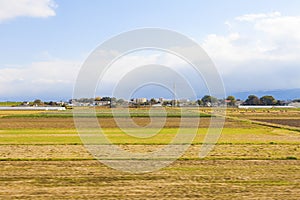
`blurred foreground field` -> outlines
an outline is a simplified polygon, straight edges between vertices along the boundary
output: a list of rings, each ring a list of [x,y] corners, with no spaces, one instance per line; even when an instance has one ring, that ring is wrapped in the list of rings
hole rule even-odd
[[[185,116],[193,126],[195,117],[201,116],[197,134],[190,147],[181,158],[169,166],[155,172],[140,174],[132,174],[113,170],[95,160],[83,146],[74,124],[72,111],[51,112],[47,111],[0,111],[0,158],[1,162],[0,175],[0,199],[52,199],[89,198],[99,199],[132,198],[142,199],[149,198],[162,198],[226,199],[300,199],[300,110],[296,109],[246,110],[228,109],[223,131],[215,147],[205,158],[201,159],[198,156],[210,123],[210,116],[214,115],[210,109],[202,108],[198,109],[190,109]],[[167,112],[168,116],[164,127],[157,135],[145,139],[133,138],[124,133],[117,125],[109,109],[96,109],[99,123],[110,141],[129,152],[152,152],[168,144],[176,134],[180,126],[180,114],[178,109],[169,108]],[[141,126],[137,131],[146,131],[143,127],[150,123],[147,109],[131,109],[132,118],[136,124]],[[192,130],[187,123],[182,129],[187,134]],[[117,110],[119,120],[123,120],[123,109]],[[82,120],[89,120],[88,116],[82,116]],[[134,128],[128,125],[128,129]]]

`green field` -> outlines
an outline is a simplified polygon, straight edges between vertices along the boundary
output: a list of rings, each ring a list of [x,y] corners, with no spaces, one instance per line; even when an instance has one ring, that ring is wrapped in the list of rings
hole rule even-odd
[[[296,109],[286,110],[256,110],[252,111],[232,109],[227,111],[228,117],[221,135],[213,150],[204,158],[199,158],[199,152],[203,144],[210,120],[209,116],[220,117],[213,115],[209,109],[192,109],[183,117],[190,119],[192,123],[196,116],[202,116],[196,136],[188,149],[176,162],[160,170],[149,173],[137,174],[126,173],[112,169],[97,161],[87,150],[83,145],[74,124],[71,111],[54,112],[0,111],[0,159],[1,163],[0,174],[0,199],[52,199],[89,198],[99,199],[132,198],[163,198],[224,199],[300,199],[300,132],[298,128],[300,116],[300,111]],[[180,115],[178,109],[167,109],[168,117],[166,125],[157,135],[144,139],[131,137],[118,128],[112,117],[110,109],[97,110],[97,115],[105,135],[112,143],[129,152],[152,152],[168,144],[175,136],[179,129]],[[131,109],[131,114],[133,121],[142,126],[149,124],[148,109]],[[154,129],[138,128],[133,131],[151,133]],[[187,126],[180,129],[187,135],[193,130]],[[118,118],[123,119],[123,110],[118,110]],[[85,116],[81,116],[85,120],[90,119]]]
[[[0,102],[0,106],[17,106],[21,104],[23,102],[11,102],[7,101],[9,102]]]

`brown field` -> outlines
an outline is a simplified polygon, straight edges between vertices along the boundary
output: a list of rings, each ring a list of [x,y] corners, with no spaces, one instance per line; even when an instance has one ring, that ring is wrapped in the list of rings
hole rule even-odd
[[[208,126],[210,122],[210,118],[201,118],[198,133],[193,143],[181,158],[167,167],[155,172],[140,174],[127,173],[114,170],[95,160],[82,144],[76,131],[72,117],[43,117],[19,116],[6,118],[2,116],[39,114],[37,113],[0,112],[0,199],[151,199],[296,199],[300,199],[300,132],[295,129],[288,129],[284,126],[299,127],[300,110],[243,110],[229,109],[228,114],[222,134],[214,148],[204,159],[200,159],[198,155]],[[145,143],[141,140],[130,139],[120,132],[114,119],[102,117],[98,119],[101,126],[112,141],[128,152],[152,152],[167,144],[179,126],[180,118],[176,117],[168,118],[162,133],[156,138],[151,138]],[[146,125],[151,121],[146,117],[133,117],[134,122],[142,127]],[[273,123],[279,125],[275,127],[264,124],[254,124],[251,120]],[[182,128],[189,132],[189,124]],[[204,109],[200,112],[209,113],[210,109]],[[97,112],[109,112],[109,109],[104,109]],[[192,127],[194,118],[189,118]],[[133,109],[135,113],[140,109]],[[117,120],[126,120],[121,118]]]
[[[75,129],[74,121],[73,118],[29,118],[31,117],[22,118],[16,117],[18,118],[0,118],[0,129],[34,129],[36,128],[41,129]],[[249,124],[236,121],[230,119],[226,119],[224,126],[226,128],[253,128],[254,125]],[[102,128],[113,128],[118,127],[114,119],[115,118],[99,118],[98,121]],[[171,117],[173,118],[168,118],[164,127],[167,128],[178,128],[180,125],[180,118]],[[133,118],[133,121],[140,126],[146,126],[150,122],[150,118],[141,117]],[[210,123],[210,118],[201,118],[200,123],[198,127],[201,128],[207,128]],[[195,123],[195,118],[189,118],[191,126]],[[121,122],[127,120],[122,118],[118,118]],[[188,128],[190,124],[185,124],[184,127]],[[81,119],[84,120],[89,121],[89,119]],[[126,127],[130,127],[129,125]]]
[[[288,118],[290,119],[283,118],[277,119],[279,118],[271,119],[266,119],[268,118],[261,119],[257,118],[259,119],[253,119],[259,121],[266,122],[270,123],[275,124],[285,125],[293,127],[300,127],[300,118],[294,119],[296,118]]]

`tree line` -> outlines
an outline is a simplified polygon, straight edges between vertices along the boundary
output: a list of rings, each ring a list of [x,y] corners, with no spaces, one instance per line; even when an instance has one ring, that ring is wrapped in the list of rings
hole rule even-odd
[[[244,101],[239,100],[241,99],[237,99],[233,96],[229,96],[224,100],[220,100],[215,97],[209,95],[205,95],[202,99],[197,100],[198,105],[203,106],[207,106],[225,103],[229,106],[236,106],[237,101],[239,101],[241,105],[254,105],[252,106],[263,105],[269,106],[272,105],[284,105],[287,103],[284,101],[280,100],[276,100],[273,96],[269,95],[267,95],[260,97],[260,98],[255,95],[249,95],[247,99]],[[294,100],[294,102],[296,101],[298,100]]]
[[[20,105],[26,106],[24,105],[31,106],[66,106],[67,104],[71,105],[74,101],[87,104],[85,105],[106,105],[113,106],[128,105],[145,106],[149,106],[157,104],[161,104],[163,106],[202,106],[206,107],[219,106],[226,105],[230,107],[234,107],[238,105],[251,105],[255,106],[262,105],[270,106],[281,105],[286,105],[287,102],[280,100],[275,99],[272,95],[267,95],[260,97],[253,95],[249,95],[247,99],[243,101],[239,99],[237,99],[233,96],[229,96],[223,99],[219,99],[216,97],[210,95],[206,95],[201,98],[195,101],[189,101],[184,103],[180,100],[160,100],[153,98],[144,102],[138,102],[134,99],[126,100],[122,99],[118,99],[114,97],[102,97],[88,98],[72,99],[67,103],[62,101],[58,102],[48,101],[50,102],[44,102],[38,98],[32,102],[24,102]],[[296,99],[291,102],[300,102],[300,99]],[[105,102],[108,104],[97,104],[97,102]]]
[[[244,101],[237,99],[233,96],[231,95],[229,96],[225,99],[219,99],[216,97],[210,95],[206,95],[202,97],[202,98],[195,101],[191,101],[190,100],[189,105],[194,105],[210,107],[211,106],[218,106],[226,104],[228,106],[235,107],[238,101],[239,105],[283,105],[286,103],[285,101],[277,100],[272,96],[271,95],[267,95],[260,97],[260,98],[254,95],[249,95],[247,99]],[[84,98],[77,100],[80,102],[87,102],[91,103],[94,101],[109,101],[113,103],[114,102],[117,104],[129,103],[125,100],[121,99],[117,99],[114,97],[98,97],[94,98]],[[154,98],[151,98],[151,99],[141,103],[140,104],[145,106],[157,104],[161,104],[164,106],[170,105],[173,106],[177,106],[181,104],[180,100],[165,100],[162,102],[159,101]],[[134,102],[134,99],[130,99],[129,102]]]

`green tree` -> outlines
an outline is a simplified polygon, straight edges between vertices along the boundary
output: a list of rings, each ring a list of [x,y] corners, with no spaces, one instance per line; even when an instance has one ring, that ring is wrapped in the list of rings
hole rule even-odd
[[[202,101],[204,105],[210,105],[216,103],[217,103],[218,99],[214,97],[209,95],[205,95],[201,100]]]
[[[172,101],[163,101],[163,106],[171,105],[172,103]]]
[[[229,106],[235,106],[236,100],[234,96],[229,96],[225,99],[231,102],[228,103]]]
[[[109,97],[104,97],[100,100],[103,101],[111,101],[111,98]]]
[[[57,105],[56,102],[50,101],[48,104],[48,105],[53,106]]]
[[[277,101],[273,96],[269,96],[267,95],[262,97],[261,96],[260,100],[263,105],[274,105],[278,102]]]
[[[151,98],[150,101],[150,105],[157,104],[157,101],[153,98]]]
[[[35,99],[37,100],[34,100],[33,104],[38,105],[42,105],[44,103],[39,99]]]
[[[256,96],[254,95],[249,95],[244,104],[247,105],[260,105],[261,103],[260,99]]]
[[[200,99],[199,98],[196,102],[199,106],[203,105],[203,101]]]

